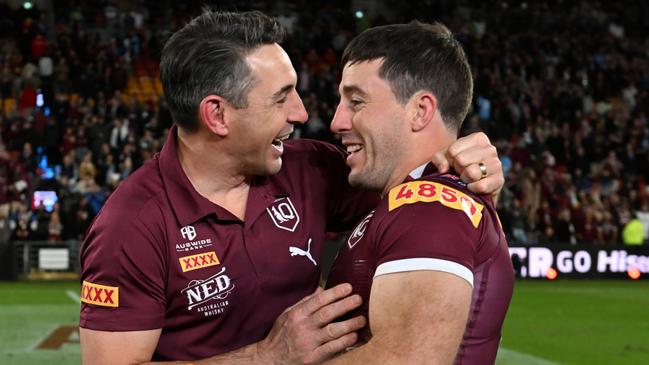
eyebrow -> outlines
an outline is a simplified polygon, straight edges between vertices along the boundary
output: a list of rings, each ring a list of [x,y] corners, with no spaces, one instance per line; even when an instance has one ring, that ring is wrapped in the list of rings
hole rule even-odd
[[[347,95],[355,93],[360,95],[362,97],[367,97],[368,95],[365,91],[358,86],[356,85],[344,85],[342,89],[343,89],[343,93]]]
[[[283,87],[278,91],[274,93],[271,97],[274,100],[279,99],[292,90],[295,86],[292,84],[288,84]]]

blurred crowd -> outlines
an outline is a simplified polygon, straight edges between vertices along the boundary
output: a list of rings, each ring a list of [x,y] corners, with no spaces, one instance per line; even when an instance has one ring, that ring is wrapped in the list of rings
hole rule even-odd
[[[501,2],[499,6],[478,6],[470,2],[430,1],[417,7],[401,2],[385,1],[389,14],[378,9],[352,9],[351,3],[287,2],[256,2],[254,6],[278,17],[290,33],[284,45],[298,73],[298,90],[309,113],[309,122],[296,128],[294,138],[315,138],[337,143],[327,128],[338,101],[339,60],[346,43],[358,32],[369,26],[415,19],[445,22],[465,46],[475,77],[474,108],[465,122],[463,133],[485,131],[497,147],[507,176],[499,203],[500,218],[512,244],[556,243],[610,245],[622,243],[630,223],[641,223],[649,231],[649,51],[648,6],[639,1],[627,6],[599,2]],[[56,10],[46,16],[37,10],[0,8],[0,87],[2,107],[0,119],[0,243],[15,240],[80,240],[113,189],[161,148],[172,121],[162,98],[140,98],[125,91],[135,63],[145,58],[156,62],[165,36],[200,10],[183,3],[167,2],[168,8],[144,0],[129,8],[114,6],[111,2],[57,1]],[[36,191],[55,191],[59,200],[51,206],[34,199]]]
[[[640,241],[647,239],[649,228],[649,124],[649,43],[647,19],[649,7],[639,2],[622,5],[570,2],[556,2],[553,8],[539,3],[533,9],[520,5],[516,8],[505,8],[493,13],[483,12],[483,18],[466,27],[466,45],[471,57],[475,78],[475,112],[466,123],[467,130],[483,129],[497,145],[506,170],[506,185],[498,208],[511,242],[527,244],[579,243],[612,245],[623,241],[630,244],[638,240],[637,234],[631,234],[639,221],[645,226]]]

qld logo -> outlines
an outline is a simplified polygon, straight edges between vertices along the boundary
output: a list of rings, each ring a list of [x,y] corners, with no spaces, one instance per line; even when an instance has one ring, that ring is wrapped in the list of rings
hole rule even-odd
[[[275,225],[279,228],[292,232],[294,232],[300,220],[299,216],[289,197],[277,199],[267,210]]]
[[[367,227],[374,213],[374,210],[367,215],[362,222],[358,224],[348,239],[348,245],[351,250],[363,237]]]

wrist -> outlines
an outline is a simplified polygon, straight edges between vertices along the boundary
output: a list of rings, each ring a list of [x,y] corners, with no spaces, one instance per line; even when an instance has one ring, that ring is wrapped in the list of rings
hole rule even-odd
[[[254,344],[253,352],[253,356],[254,360],[253,363],[263,365],[281,365],[281,364],[277,357],[273,355],[272,347],[268,344],[266,339],[265,339]]]

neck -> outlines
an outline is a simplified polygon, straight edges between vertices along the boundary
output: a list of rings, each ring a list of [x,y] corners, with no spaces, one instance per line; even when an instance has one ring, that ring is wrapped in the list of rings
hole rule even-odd
[[[248,193],[252,177],[239,172],[239,165],[236,160],[222,151],[217,140],[213,140],[202,131],[191,133],[179,129],[177,142],[178,146],[178,156],[182,169],[194,188],[198,193],[212,202],[226,209],[239,218],[243,220]]]
[[[432,161],[433,156],[437,153],[446,150],[456,138],[448,133],[438,133],[434,135],[415,134],[411,140],[405,143],[408,147],[406,152],[402,154],[403,157],[392,173],[385,187],[382,192],[383,197],[394,187],[402,183],[413,170],[422,165]]]

